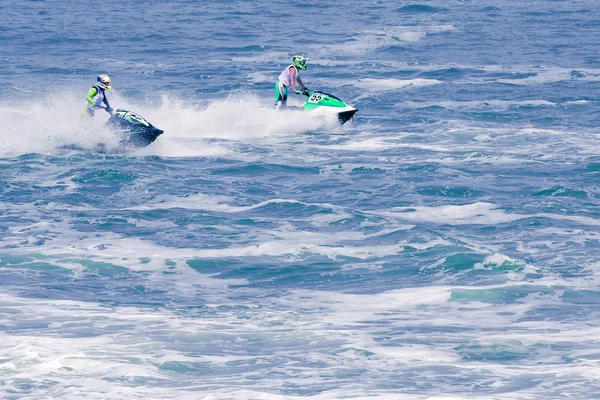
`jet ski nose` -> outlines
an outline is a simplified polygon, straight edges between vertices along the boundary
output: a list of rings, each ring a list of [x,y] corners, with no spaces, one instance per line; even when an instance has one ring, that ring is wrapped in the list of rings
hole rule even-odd
[[[354,109],[344,111],[339,113],[338,114],[338,119],[341,124],[343,124],[354,117],[354,114],[359,110],[358,109]]]

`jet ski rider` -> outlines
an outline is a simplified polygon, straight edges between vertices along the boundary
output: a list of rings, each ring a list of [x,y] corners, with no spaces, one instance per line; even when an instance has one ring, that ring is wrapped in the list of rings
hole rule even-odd
[[[306,70],[306,63],[309,59],[299,55],[293,57],[293,63],[284,69],[282,73],[279,75],[278,80],[275,86],[275,95],[276,99],[275,106],[277,108],[284,108],[287,104],[287,100],[288,88],[291,87],[294,93],[308,96],[309,90],[303,83],[300,77],[299,70]],[[296,82],[301,86],[301,90],[296,90]]]
[[[113,113],[109,103],[105,92],[112,90],[111,81],[109,75],[100,75],[97,79],[97,83],[91,87],[86,97],[86,106],[81,114],[92,119],[97,109],[105,109],[109,114]]]

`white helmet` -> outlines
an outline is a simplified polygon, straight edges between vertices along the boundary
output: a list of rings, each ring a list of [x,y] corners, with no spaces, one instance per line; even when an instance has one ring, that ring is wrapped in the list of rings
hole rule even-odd
[[[111,84],[111,80],[109,76],[107,75],[99,75],[97,79],[97,85],[101,88],[105,90],[112,90]]]

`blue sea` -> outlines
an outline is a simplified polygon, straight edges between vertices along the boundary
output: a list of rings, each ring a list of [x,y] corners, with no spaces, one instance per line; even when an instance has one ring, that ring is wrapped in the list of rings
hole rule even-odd
[[[600,8],[597,0],[395,0],[373,0],[274,2],[262,0],[149,1],[1,0],[0,25],[0,399],[285,400],[289,399],[456,400],[600,399]],[[81,129],[79,118],[87,92],[101,73],[112,77],[111,106],[137,112],[166,133],[146,148],[121,153],[115,133],[103,127],[109,115],[99,110],[90,129]],[[310,89],[332,93],[360,111],[345,125],[297,109],[273,110],[274,83],[296,53],[311,58],[301,78]],[[290,105],[302,105],[302,96],[290,95]]]

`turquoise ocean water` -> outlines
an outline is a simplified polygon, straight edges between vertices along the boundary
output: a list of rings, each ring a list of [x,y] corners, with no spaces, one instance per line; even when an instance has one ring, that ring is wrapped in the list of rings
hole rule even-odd
[[[600,9],[594,0],[389,1],[303,2],[233,1],[56,1],[2,0],[0,24],[0,399],[269,399],[600,399],[600,132]],[[101,127],[108,115],[97,112],[94,130],[82,131],[77,124],[86,92],[101,72],[112,76],[112,107],[134,110],[166,132],[157,143],[130,153],[117,153],[115,135]],[[274,81],[296,53],[312,58],[302,76],[308,87],[333,93],[359,109],[354,121],[341,126],[300,111],[272,110]],[[300,105],[300,96],[291,96],[290,103]],[[101,142],[107,152],[95,152]]]

